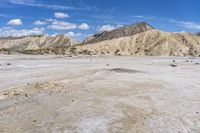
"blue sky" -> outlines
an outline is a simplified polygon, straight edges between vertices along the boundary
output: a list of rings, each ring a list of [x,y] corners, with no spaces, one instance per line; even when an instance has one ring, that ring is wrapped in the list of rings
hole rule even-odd
[[[148,23],[154,27],[160,30],[174,32],[181,32],[183,31],[195,33],[200,31],[200,7],[199,9],[200,1],[198,0],[0,0],[0,36],[22,36],[36,34],[43,34],[54,35],[62,33],[77,39],[82,39],[92,34],[106,30],[110,30],[114,29],[123,25],[128,25],[139,22],[144,21]]]

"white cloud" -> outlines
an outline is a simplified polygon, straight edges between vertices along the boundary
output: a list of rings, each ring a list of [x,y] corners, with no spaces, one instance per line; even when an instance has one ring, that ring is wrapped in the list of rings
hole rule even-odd
[[[111,25],[105,25],[101,26],[98,30],[100,32],[107,31],[111,31],[115,29],[115,27]]]
[[[58,5],[44,4],[39,2],[35,0],[8,0],[8,2],[12,3],[10,4],[21,5],[33,7],[43,8],[47,9],[58,10],[91,10],[87,8],[88,9],[83,8],[69,7],[71,6]]]
[[[34,22],[34,25],[44,25],[48,23],[46,21],[42,21],[38,20]]]
[[[0,14],[0,17],[5,18],[9,17],[8,16],[4,14]]]
[[[57,18],[68,18],[70,16],[66,13],[57,12],[53,14],[55,15],[54,16]]]
[[[86,23],[82,23],[82,24],[78,26],[78,28],[84,30],[88,30],[89,29],[89,25]]]
[[[73,23],[61,21],[58,21],[54,19],[49,19],[46,21],[52,24],[48,26],[48,29],[55,30],[67,30],[80,29],[85,30],[89,29],[89,28],[88,24],[84,23],[83,23],[80,25],[78,25]]]
[[[132,16],[133,18],[144,19],[152,19],[152,16],[147,16],[135,15],[137,16]]]
[[[50,19],[52,18],[45,20],[48,22],[56,22],[58,20],[54,19]]]
[[[80,33],[69,32],[64,35],[74,38],[78,38],[83,35]]]
[[[101,26],[98,30],[100,32],[107,31],[111,31],[118,28],[124,26],[122,25],[113,26],[111,25],[105,25]]]
[[[11,20],[6,24],[10,25],[19,26],[23,24],[21,20],[22,19],[13,19]]]
[[[73,38],[77,40],[82,41],[87,37],[91,36],[93,34],[85,34],[79,33],[75,33],[71,31],[64,34],[67,36]]]
[[[28,30],[27,29],[19,30],[9,27],[3,27],[5,28],[1,28],[0,31],[0,37],[9,37],[7,36],[18,37],[26,36],[35,35],[40,35],[44,34],[45,30],[44,28],[35,28]]]
[[[32,29],[35,31],[39,31],[42,32],[40,31],[44,32],[46,30],[43,28],[36,27]]]
[[[178,25],[179,26],[187,28],[192,29],[200,30],[200,24],[199,24],[192,22],[182,21],[170,20],[171,23],[174,23]]]
[[[77,27],[77,25],[72,23],[60,21],[55,21],[51,24],[53,25],[49,25],[48,28],[54,30],[70,30],[78,28]]]

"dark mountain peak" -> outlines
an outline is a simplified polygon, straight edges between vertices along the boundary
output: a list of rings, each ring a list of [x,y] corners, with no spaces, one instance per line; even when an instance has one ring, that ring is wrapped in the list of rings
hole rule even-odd
[[[155,29],[153,27],[146,22],[138,22],[140,23],[133,24],[129,26],[126,27],[133,27],[142,28],[151,29]]]
[[[114,39],[122,37],[131,36],[148,30],[155,29],[147,23],[145,22],[141,22],[139,23],[134,24],[127,26],[121,27],[111,31],[106,31],[96,34],[91,37],[90,37],[83,42],[83,43],[87,44],[99,42],[103,41],[108,40]]]

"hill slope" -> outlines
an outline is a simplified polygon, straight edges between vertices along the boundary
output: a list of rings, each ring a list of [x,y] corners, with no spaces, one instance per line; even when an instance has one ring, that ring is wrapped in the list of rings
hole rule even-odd
[[[45,49],[49,48],[64,47],[68,47],[73,45],[74,43],[71,39],[63,35],[59,35],[52,37],[41,35],[40,36],[36,36],[18,37],[19,38],[11,37],[1,38],[0,41],[0,49],[10,49],[15,51],[16,50],[28,50]]]
[[[189,55],[200,56],[200,37],[194,35],[189,33],[173,33],[163,32],[158,30],[152,29],[130,36],[127,36],[115,39],[107,40],[91,44],[83,45],[76,47],[81,51],[89,51],[96,54],[97,53],[113,55],[138,55],[145,56],[143,55],[154,56],[160,55],[165,56],[184,56]]]

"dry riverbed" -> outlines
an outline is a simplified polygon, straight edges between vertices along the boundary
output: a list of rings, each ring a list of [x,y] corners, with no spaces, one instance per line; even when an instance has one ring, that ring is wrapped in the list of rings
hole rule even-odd
[[[77,57],[47,56],[4,55],[0,55],[0,133],[98,133],[131,133],[135,132],[144,133],[148,132],[161,133],[175,133],[180,132],[187,133],[191,132],[198,133],[200,129],[200,58],[180,57],[181,58],[173,57]]]

